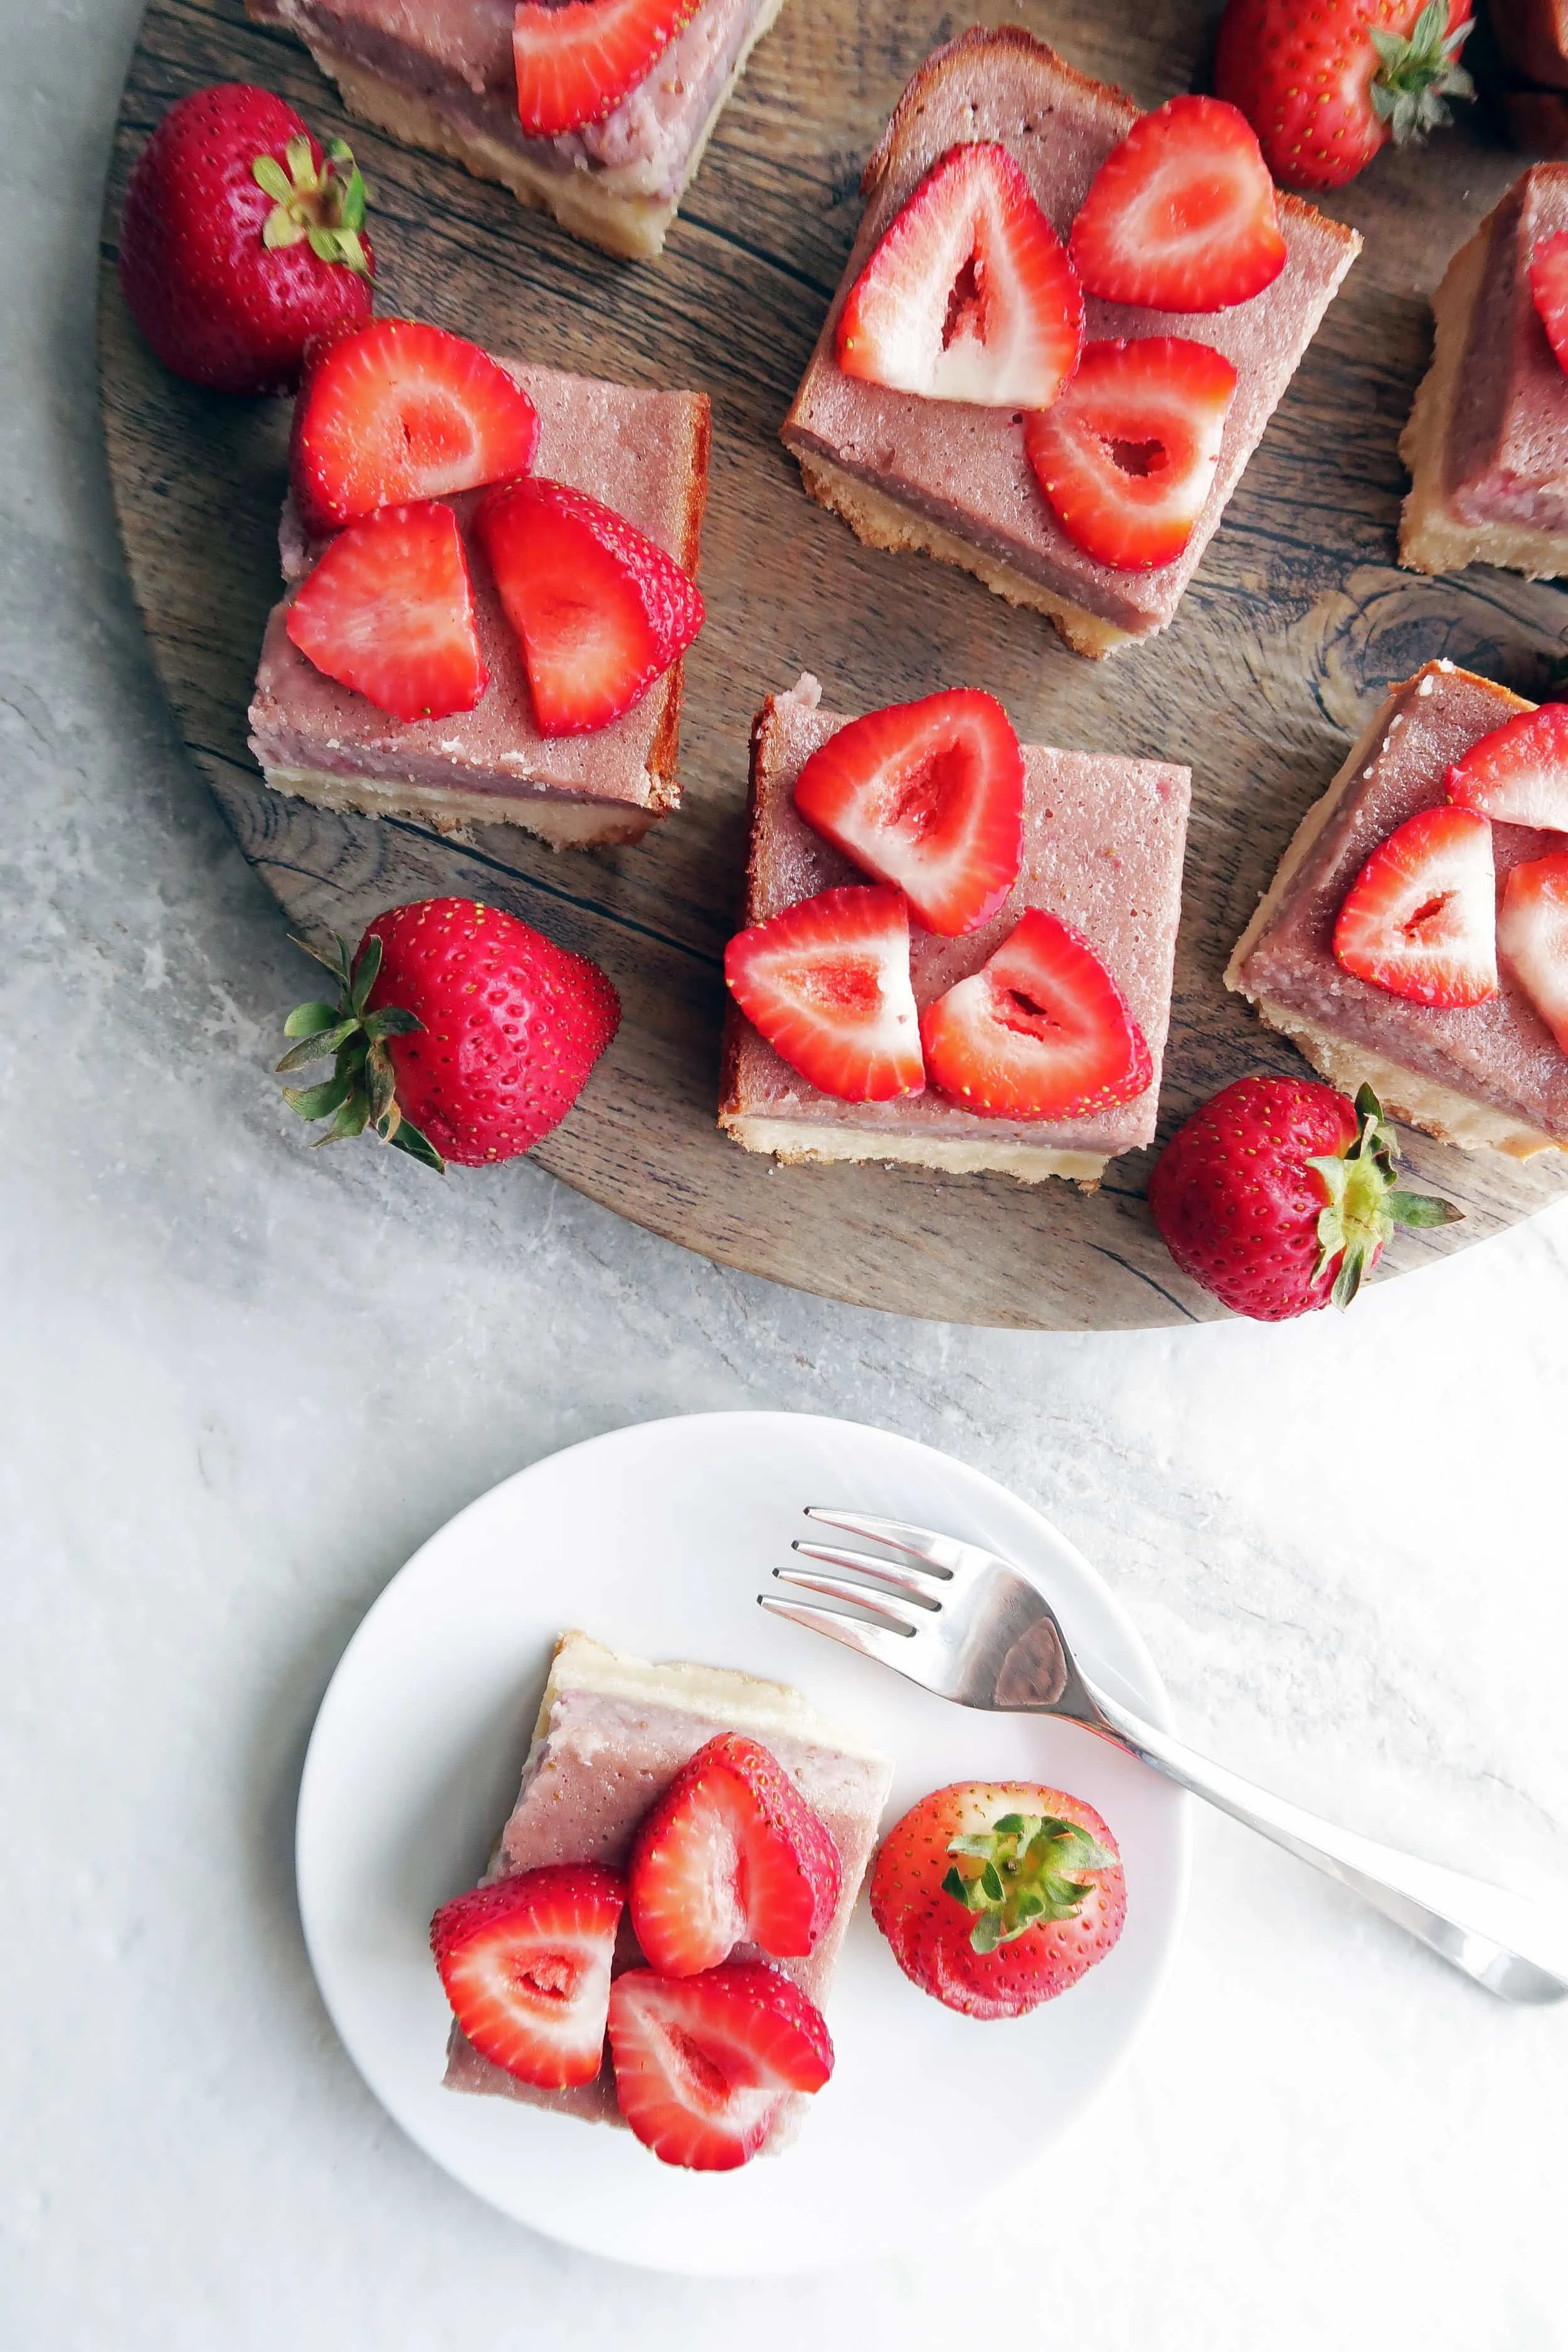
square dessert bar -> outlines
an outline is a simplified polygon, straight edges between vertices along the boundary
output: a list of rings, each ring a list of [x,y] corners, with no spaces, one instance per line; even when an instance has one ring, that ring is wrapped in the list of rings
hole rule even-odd
[[[910,81],[863,174],[867,209],[846,272],[783,430],[811,496],[840,515],[872,547],[920,551],[969,571],[1002,597],[1048,614],[1075,651],[1099,656],[1168,625],[1249,458],[1361,243],[1360,236],[1288,195],[1278,201],[1289,260],[1279,277],[1259,295],[1226,311],[1184,317],[1087,299],[1085,330],[1088,339],[1172,335],[1206,341],[1228,357],[1239,375],[1209,497],[1182,555],[1152,572],[1116,571],[1078,550],[1058,526],[1033,476],[1014,412],[923,398],[846,376],[837,363],[837,315],[875,245],[926,173],[955,143],[999,141],[1026,173],[1037,200],[1064,240],[1098,170],[1140,113],[1118,89],[1085,78],[1031,34],[1012,26],[994,32],[975,28],[935,53]]]
[[[1152,1141],[1170,1003],[1191,777],[1184,766],[1026,745],[1025,849],[1018,880],[999,915],[964,938],[942,938],[911,927],[911,970],[915,1001],[922,1008],[988,961],[1027,907],[1043,907],[1082,932],[1120,985],[1149,1045],[1154,1073],[1148,1090],[1128,1103],[1073,1119],[1017,1121],[973,1113],[935,1093],[856,1104],[825,1095],[791,1068],[734,1005],[727,1014],[719,1124],[742,1147],[786,1160],[893,1160],[955,1172],[999,1171],[1030,1182],[1054,1175],[1097,1184],[1110,1158]],[[768,699],[752,724],[750,840],[743,924],[758,925],[801,899],[866,877],[803,821],[793,802],[795,782],[808,757],[847,720],[819,709],[817,681],[806,676],[791,693]]]
[[[827,1928],[809,1956],[773,1962],[823,2009],[861,1882],[874,1850],[892,1771],[888,1759],[826,1721],[798,1691],[738,1672],[687,1664],[652,1664],[617,1654],[579,1633],[568,1633],[556,1648],[515,1806],[503,1830],[490,1874],[499,1877],[566,1860],[625,1868],[637,1826],[690,1755],[722,1731],[746,1732],[770,1750],[829,1830],[844,1864],[840,1900]],[[483,2059],[453,2023],[445,2081],[455,2091],[501,2095],[595,2121],[622,2125],[608,2059],[594,2083],[560,2091],[530,2086]],[[792,2137],[806,2100],[795,2094],[786,2101],[763,2147],[774,2152]],[[641,1958],[628,1920],[623,1919],[616,1970]],[[764,1957],[742,1945],[737,1960]]]
[[[1333,952],[1338,909],[1370,856],[1399,824],[1447,800],[1447,772],[1475,742],[1533,706],[1495,684],[1438,660],[1394,689],[1321,798],[1304,818],[1226,972],[1226,985],[1248,997],[1267,1022],[1290,1037],[1324,1077],[1348,1094],[1369,1082],[1387,1111],[1457,1146],[1491,1149],[1520,1160],[1568,1143],[1568,1059],[1504,966],[1497,996],[1469,1007],[1437,1008],[1401,998],[1342,969]],[[1561,836],[1495,822],[1493,849],[1500,884],[1511,866],[1562,848]]]
[[[717,120],[755,44],[776,19],[783,0],[703,0],[645,78],[605,119],[553,138],[525,134],[520,120],[512,40],[513,0],[245,0],[251,17],[291,31],[307,46],[319,68],[337,83],[346,110],[405,144],[458,161],[475,175],[500,182],[525,204],[549,213],[569,232],[616,255],[634,258],[657,255]]]
[[[683,660],[679,659],[637,704],[604,729],[548,740],[535,727],[525,668],[480,550],[468,544],[481,650],[491,681],[475,709],[444,718],[401,722],[316,668],[287,635],[287,597],[269,615],[251,709],[251,748],[273,788],[328,808],[413,817],[446,829],[476,823],[521,824],[559,847],[634,842],[679,804],[678,758]],[[571,484],[614,508],[694,574],[709,475],[710,405],[702,394],[637,390],[506,359],[506,366],[535,404],[541,420],[534,473]],[[285,508],[281,541],[285,579],[297,585],[321,551],[306,541],[290,501]],[[464,522],[481,493],[468,492],[449,501]]]
[[[1540,577],[1568,572],[1568,382],[1534,306],[1528,272],[1536,242],[1568,226],[1568,164],[1541,163],[1525,172],[1451,260],[1433,300],[1436,350],[1401,439],[1400,451],[1413,478],[1401,520],[1400,562],[1426,573],[1442,573],[1480,561]]]

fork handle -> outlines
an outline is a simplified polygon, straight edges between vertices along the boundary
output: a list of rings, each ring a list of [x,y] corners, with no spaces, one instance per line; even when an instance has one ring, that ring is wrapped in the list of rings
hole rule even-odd
[[[1568,1995],[1568,1920],[1495,1885],[1406,1854],[1320,1819],[1218,1766],[1133,1714],[1107,1694],[1085,1685],[1102,1721],[1090,1727],[1182,1786],[1351,1888],[1453,1965],[1494,1993],[1516,2002],[1547,2002]]]

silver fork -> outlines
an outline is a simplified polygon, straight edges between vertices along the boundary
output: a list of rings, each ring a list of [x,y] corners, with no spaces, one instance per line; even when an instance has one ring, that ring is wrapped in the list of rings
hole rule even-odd
[[[901,1554],[911,1565],[835,1546],[795,1540],[794,1550],[836,1573],[775,1568],[781,1583],[821,1596],[818,1605],[759,1595],[763,1610],[834,1639],[942,1696],[976,1709],[1043,1713],[1079,1723],[1345,1885],[1489,1990],[1512,2001],[1543,2003],[1568,1994],[1568,1914],[1555,1917],[1521,1896],[1326,1822],[1209,1761],[1133,1712],[1083,1675],[1052,1606],[1028,1577],[979,1546],[881,1517],[812,1507],[805,1517]]]

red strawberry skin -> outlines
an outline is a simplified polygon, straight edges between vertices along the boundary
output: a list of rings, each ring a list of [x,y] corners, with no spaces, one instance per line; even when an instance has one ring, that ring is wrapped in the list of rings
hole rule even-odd
[[[891,223],[850,291],[836,328],[837,364],[847,375],[928,398],[1006,407],[1044,407],[1056,398],[1076,366],[1082,341],[1082,296],[1076,272],[1017,163],[1000,143],[981,142],[952,148],[932,168]]]
[[[1535,244],[1530,266],[1530,280],[1533,303],[1560,365],[1568,370],[1568,231],[1561,231]]]
[[[739,1941],[751,1942],[774,1957],[805,1956],[814,1948],[837,1910],[842,1886],[842,1864],[831,1834],[766,1747],[742,1735],[729,1732],[706,1743],[686,1764],[639,1830],[628,1871],[632,1923],[648,1964],[665,1977],[687,1978],[722,1963]]]
[[[1020,1120],[1085,1116],[1136,1098],[1152,1084],[1152,1063],[1146,1042],[1115,980],[1083,937],[1047,910],[1029,908],[986,964],[927,1007],[920,1023],[928,1076],[932,1085],[969,1111]]]
[[[924,1091],[924,1069],[910,974],[909,910],[901,895],[890,889],[847,887],[820,893],[731,938],[725,953],[725,982],[742,1013],[790,1066],[821,1091],[846,1101],[885,1100]]]
[[[285,627],[290,639],[313,665],[402,721],[443,717],[477,707],[489,677],[480,652],[471,584],[458,525],[449,509],[437,502],[381,509],[333,538],[289,605]]]
[[[549,138],[605,119],[649,73],[675,35],[693,14],[698,0],[563,0],[541,5],[541,0],[521,0],[514,16],[513,48],[520,120],[526,135]]]
[[[464,899],[444,898],[393,908],[368,925],[360,951],[373,935],[383,941],[382,965],[367,1001],[370,1011],[401,1006],[423,1023],[422,1031],[388,1038],[399,1108],[447,1160],[472,1166],[504,1160],[531,1148],[563,1119],[619,1024],[620,999],[600,968],[501,910]]]
[[[324,153],[296,112],[272,92],[232,82],[193,92],[176,102],[161,120],[132,170],[121,225],[118,270],[128,307],[159,358],[180,376],[223,393],[254,394],[290,389],[297,383],[308,341],[342,320],[370,318],[374,253],[362,231],[357,236],[363,267],[320,257],[307,239],[268,248],[262,234],[278,201],[253,176],[257,157],[268,157],[287,177],[289,140],[308,142],[310,176],[320,181]]]
[[[1562,850],[1543,858],[1516,865],[1507,876],[1499,913],[1498,939],[1500,953],[1564,1054],[1568,1054],[1568,850]]]
[[[905,1974],[922,1990],[963,2014],[983,2020],[1020,2016],[1066,1990],[1116,1944],[1125,1918],[1126,1889],[1115,1841],[1098,1811],[1079,1798],[1037,1784],[966,1782],[937,1790],[910,1809],[888,1833],[874,1863],[869,1893],[872,1916]],[[1111,1858],[1110,1865],[1082,1874],[1083,1899],[1075,1917],[1037,1922],[989,1953],[975,1953],[971,1944],[974,1917],[943,1885],[953,1866],[952,1840],[991,1831],[999,1821],[1016,1814],[1049,1817],[1080,1830]]]
[[[1001,705],[988,694],[959,688],[868,714],[841,728],[808,759],[795,785],[795,805],[810,824],[870,875],[903,891],[919,922],[932,932],[955,937],[980,927],[998,912],[1016,880],[1023,856],[1024,762],[1016,736]]]
[[[1025,417],[1025,449],[1043,495],[1066,536],[1084,552],[1116,570],[1144,571],[1163,567],[1182,555],[1210,495],[1237,379],[1231,362],[1210,345],[1184,338],[1151,337],[1089,343],[1073,381],[1052,408]]]
[[[600,2072],[606,2026],[614,1946],[626,1895],[626,1885],[616,1873],[597,1866],[569,1864],[543,1867],[473,1889],[439,1907],[431,1923],[431,1948],[455,2016],[468,2039],[480,2054],[518,2079],[542,2087],[562,2088],[593,2080]]]
[[[1371,93],[1382,66],[1373,32],[1408,37],[1420,19],[1426,0],[1337,0],[1330,6],[1302,5],[1300,0],[1228,0],[1218,34],[1215,69],[1215,91],[1242,110],[1257,132],[1273,177],[1288,187],[1318,190],[1341,186],[1359,173],[1393,136],[1416,136],[1447,119],[1441,93],[1468,94],[1433,60],[1425,108],[1413,102],[1408,129],[1382,119]],[[1446,32],[1450,37],[1473,16],[1470,0],[1448,0]]]
[[[1285,267],[1288,251],[1279,227],[1274,185],[1252,128],[1238,109],[1213,97],[1178,96],[1141,117],[1099,171],[1072,227],[1068,250],[1086,292],[1110,301],[1184,313],[1209,313],[1247,301],[1270,285]]]
[[[694,640],[705,619],[701,594],[681,566],[621,515],[587,494],[555,480],[531,478],[510,482],[489,493],[475,511],[473,530],[490,566],[506,616],[521,646],[540,733],[556,737],[599,730],[635,707]]]
[[[432,499],[527,473],[532,463],[540,431],[537,412],[523,388],[480,348],[463,338],[419,322],[382,318],[351,334],[336,331],[311,349],[293,416],[289,457],[290,487],[304,528],[315,537],[341,529],[386,505]]]
[[[1473,745],[1447,772],[1447,787],[1450,801],[1491,819],[1534,828],[1568,832],[1568,704],[1549,703],[1519,714]]]
[[[821,2013],[792,1980],[766,1963],[731,1963],[683,1979],[664,1979],[649,1969],[631,1969],[616,1978],[610,1994],[608,2026],[618,2105],[631,2130],[662,2162],[698,2170],[730,2170],[747,2163],[763,2144],[784,2098],[792,2091],[815,2095],[829,2079],[835,2063],[832,2042]]]
[[[1347,893],[1337,917],[1333,942],[1336,960],[1352,975],[1405,999],[1445,1009],[1479,1003],[1497,994],[1495,876],[1490,822],[1473,809],[1450,805],[1424,810],[1402,823],[1373,852]]]

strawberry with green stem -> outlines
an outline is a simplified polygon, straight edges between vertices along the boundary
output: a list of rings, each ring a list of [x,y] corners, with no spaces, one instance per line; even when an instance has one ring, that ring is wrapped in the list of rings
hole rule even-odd
[[[335,1004],[318,1000],[297,1006],[285,1022],[285,1034],[297,1041],[275,1066],[281,1075],[332,1057],[332,1076],[308,1087],[284,1088],[284,1100],[309,1122],[331,1116],[332,1127],[313,1139],[314,1147],[359,1135],[371,1125],[383,1141],[394,1145],[441,1173],[446,1163],[425,1135],[403,1117],[395,1097],[395,1078],[386,1040],[420,1030],[424,1024],[405,1008],[390,1006],[370,1013],[366,1003],[382,968],[384,951],[381,938],[370,935],[357,959],[352,959],[347,941],[335,935],[331,953],[299,939],[294,942],[333,974],[342,993]]]

